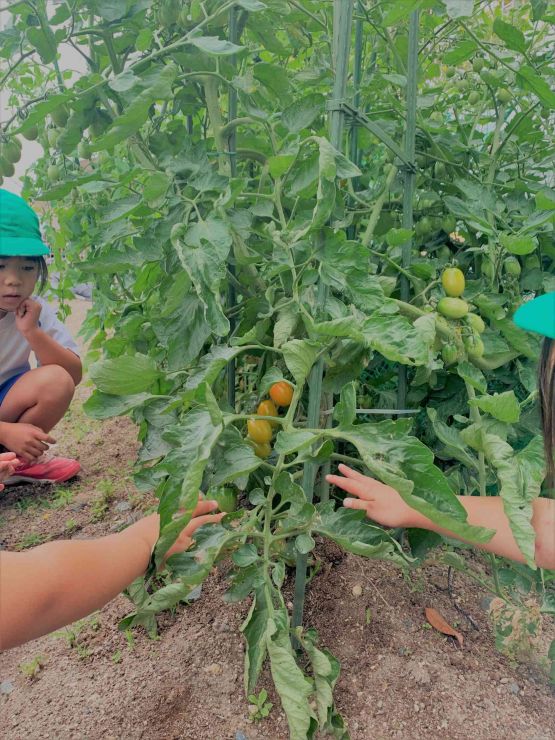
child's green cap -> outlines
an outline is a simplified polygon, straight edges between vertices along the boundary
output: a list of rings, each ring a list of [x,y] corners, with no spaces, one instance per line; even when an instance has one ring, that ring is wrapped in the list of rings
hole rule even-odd
[[[38,217],[29,205],[20,197],[0,187],[0,255],[6,257],[13,257],[17,256],[26,257],[48,255],[51,250],[42,242]]]
[[[547,293],[525,303],[517,309],[513,317],[515,324],[521,328],[541,334],[555,340],[555,291]]]

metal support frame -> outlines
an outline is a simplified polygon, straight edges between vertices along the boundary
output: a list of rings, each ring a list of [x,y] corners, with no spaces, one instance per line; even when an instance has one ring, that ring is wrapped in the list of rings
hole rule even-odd
[[[333,58],[335,71],[333,93],[333,100],[342,101],[346,95],[354,0],[334,0],[333,33]],[[308,427],[318,427],[320,422],[323,370],[323,358],[312,367],[308,381],[309,390],[308,417]],[[298,554],[296,562],[295,589],[292,622],[294,627],[302,624],[306,585],[307,556]],[[331,144],[337,149],[341,150],[345,111],[343,107],[337,106],[329,110],[329,127]],[[305,464],[303,475],[303,489],[307,501],[312,503],[314,486],[318,465],[312,462]],[[328,287],[321,280],[318,286],[317,303],[320,312],[324,309],[328,294]],[[322,247],[323,240],[320,235],[318,247]]]
[[[415,152],[417,80],[418,70],[418,47],[419,11],[415,11],[410,15],[409,26],[409,42],[407,66],[406,107],[407,108],[405,141],[404,142],[404,156],[403,160],[407,165],[404,170],[404,183],[402,227],[412,231],[413,225],[413,201],[416,181]],[[400,365],[398,375],[397,406],[403,409],[406,405],[408,387],[407,378],[407,369],[405,365]],[[405,270],[411,265],[412,238],[402,245],[402,265]],[[401,275],[400,291],[402,300],[408,303],[410,296],[410,286],[409,281],[405,275]]]

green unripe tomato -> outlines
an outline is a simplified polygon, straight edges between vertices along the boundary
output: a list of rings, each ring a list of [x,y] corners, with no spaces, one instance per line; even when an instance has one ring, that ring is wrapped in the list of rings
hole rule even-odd
[[[85,159],[90,159],[91,153],[91,149],[90,145],[87,141],[83,140],[78,144],[77,151],[80,158]]]
[[[438,123],[442,123],[444,119],[443,118],[443,114],[439,111],[434,111],[429,115],[430,120]]]
[[[47,176],[50,182],[55,182],[59,179],[60,175],[60,169],[57,165],[53,164],[48,167],[47,172]]]
[[[429,217],[425,216],[418,221],[415,226],[415,231],[416,235],[422,237],[426,236],[431,233],[432,229],[432,224]]]
[[[443,178],[445,176],[446,172],[446,168],[444,163],[439,161],[434,164],[434,176],[439,179]]]
[[[469,311],[469,307],[467,302],[457,297],[443,297],[438,303],[437,309],[440,314],[450,319],[460,319],[467,315]]]
[[[69,112],[66,106],[62,105],[51,112],[50,116],[54,124],[59,127],[64,127],[69,119]]]
[[[483,276],[490,280],[493,279],[494,273],[494,268],[493,264],[489,258],[483,257],[481,265],[481,272]]]
[[[540,268],[540,262],[539,257],[535,254],[531,254],[525,257],[525,269],[529,271]]]
[[[468,97],[468,101],[471,105],[475,105],[481,100],[481,96],[479,92],[477,91],[471,91]]]
[[[473,72],[480,73],[483,68],[484,68],[484,63],[485,65],[483,58],[479,57],[475,57],[472,63]]]
[[[454,77],[456,73],[456,69],[453,67],[448,67],[446,70],[446,77],[448,78],[452,78]]]
[[[506,88],[502,88],[498,91],[497,95],[498,99],[501,104],[506,104],[510,102],[512,98],[512,95],[510,91]]]
[[[30,141],[34,141],[38,138],[39,132],[37,125],[33,125],[22,134],[24,138]]]
[[[207,498],[209,500],[214,500],[218,503],[218,507],[221,512],[230,513],[236,510],[237,506],[237,494],[229,487],[222,486],[220,487],[212,488],[208,491]]]
[[[521,267],[520,263],[516,257],[510,256],[505,259],[503,263],[504,271],[509,275],[515,277],[519,277],[521,273]]]
[[[444,270],[441,277],[442,285],[447,296],[457,298],[463,294],[465,286],[465,278],[463,273],[458,267],[451,267]]]
[[[442,229],[445,233],[450,234],[456,230],[456,220],[454,216],[450,215],[445,215],[442,219]]]
[[[10,139],[2,145],[2,154],[5,159],[11,164],[15,164],[20,160],[21,156],[21,149],[15,139]]]
[[[469,358],[474,359],[478,359],[482,357],[484,353],[484,346],[483,342],[479,336],[474,334],[469,337],[467,337],[463,340],[465,348]]]
[[[444,245],[437,251],[436,256],[443,262],[450,260],[452,255],[450,249],[445,245]]]
[[[450,343],[444,345],[441,352],[442,358],[446,365],[450,365],[456,362],[458,357],[458,351],[457,347],[454,343]]]
[[[461,78],[456,84],[456,89],[460,92],[464,92],[468,89],[469,85],[469,81],[465,78]]]
[[[47,140],[50,147],[55,148],[60,135],[60,132],[53,128],[49,128],[47,132]]]
[[[0,155],[0,174],[4,177],[8,178],[12,177],[15,173],[15,169],[14,165],[6,160],[4,156]]]
[[[466,317],[467,324],[477,333],[480,334],[484,332],[486,327],[485,323],[479,315],[475,313],[468,313]]]

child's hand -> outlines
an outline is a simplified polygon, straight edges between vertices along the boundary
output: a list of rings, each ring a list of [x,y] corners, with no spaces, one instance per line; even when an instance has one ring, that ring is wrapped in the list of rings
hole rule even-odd
[[[15,321],[17,330],[23,335],[36,328],[38,325],[39,318],[42,310],[42,306],[39,303],[28,298],[19,305],[15,312]]]
[[[176,541],[166,554],[165,559],[189,549],[193,542],[192,536],[196,529],[205,524],[211,524],[219,522],[226,513],[213,514],[209,514],[217,509],[217,502],[212,500],[199,500],[199,501],[193,513],[193,517],[188,524],[183,530]]]
[[[26,463],[30,463],[36,461],[48,448],[48,444],[55,444],[55,439],[38,427],[31,424],[23,423],[10,423],[5,425],[2,437],[2,444],[8,448]]]
[[[392,528],[409,526],[412,510],[402,499],[395,489],[360,473],[340,463],[339,470],[344,475],[327,475],[325,480],[358,498],[344,498],[343,505],[348,508],[365,510],[368,517],[386,527]]]
[[[0,454],[0,492],[4,489],[3,481],[13,475],[15,468],[19,463],[19,461],[13,452],[8,452]]]

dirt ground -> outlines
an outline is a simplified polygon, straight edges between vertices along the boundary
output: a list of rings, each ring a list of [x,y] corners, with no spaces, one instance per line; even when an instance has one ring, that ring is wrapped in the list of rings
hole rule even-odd
[[[333,546],[319,544],[317,552],[323,566],[308,588],[305,622],[318,630],[322,643],[338,657],[343,668],[335,692],[338,709],[346,720],[352,740],[396,738],[466,740],[555,740],[555,701],[546,679],[541,655],[522,665],[497,653],[487,614],[488,595],[466,576],[457,574],[454,583],[455,600],[475,620],[477,630],[457,611],[447,591],[446,568],[432,563],[406,577],[388,564],[345,555]],[[243,642],[238,630],[249,604],[225,605],[226,564],[213,571],[198,602],[159,617],[160,638],[152,641],[143,633],[126,634],[117,630],[118,621],[130,611],[130,604],[122,595],[98,613],[61,631],[0,655],[0,734],[4,740],[74,739],[101,740],[287,740],[287,725],[266,671],[260,680],[275,704],[268,719],[253,724],[243,690]],[[131,476],[136,444],[136,430],[127,418],[96,422],[86,418],[80,406],[91,390],[83,384],[70,411],[56,430],[59,453],[79,457],[84,469],[79,479],[59,487],[20,486],[7,489],[0,497],[0,545],[7,549],[24,549],[52,538],[95,537],[117,530],[149,508],[155,500],[136,491]],[[464,648],[429,627],[424,618],[424,607],[434,607],[464,634]],[[88,304],[77,301],[69,323],[78,328]],[[546,623],[542,651],[553,634],[553,626]],[[353,596],[353,586],[362,586],[362,596]],[[479,557],[471,556],[472,564],[480,567]]]

